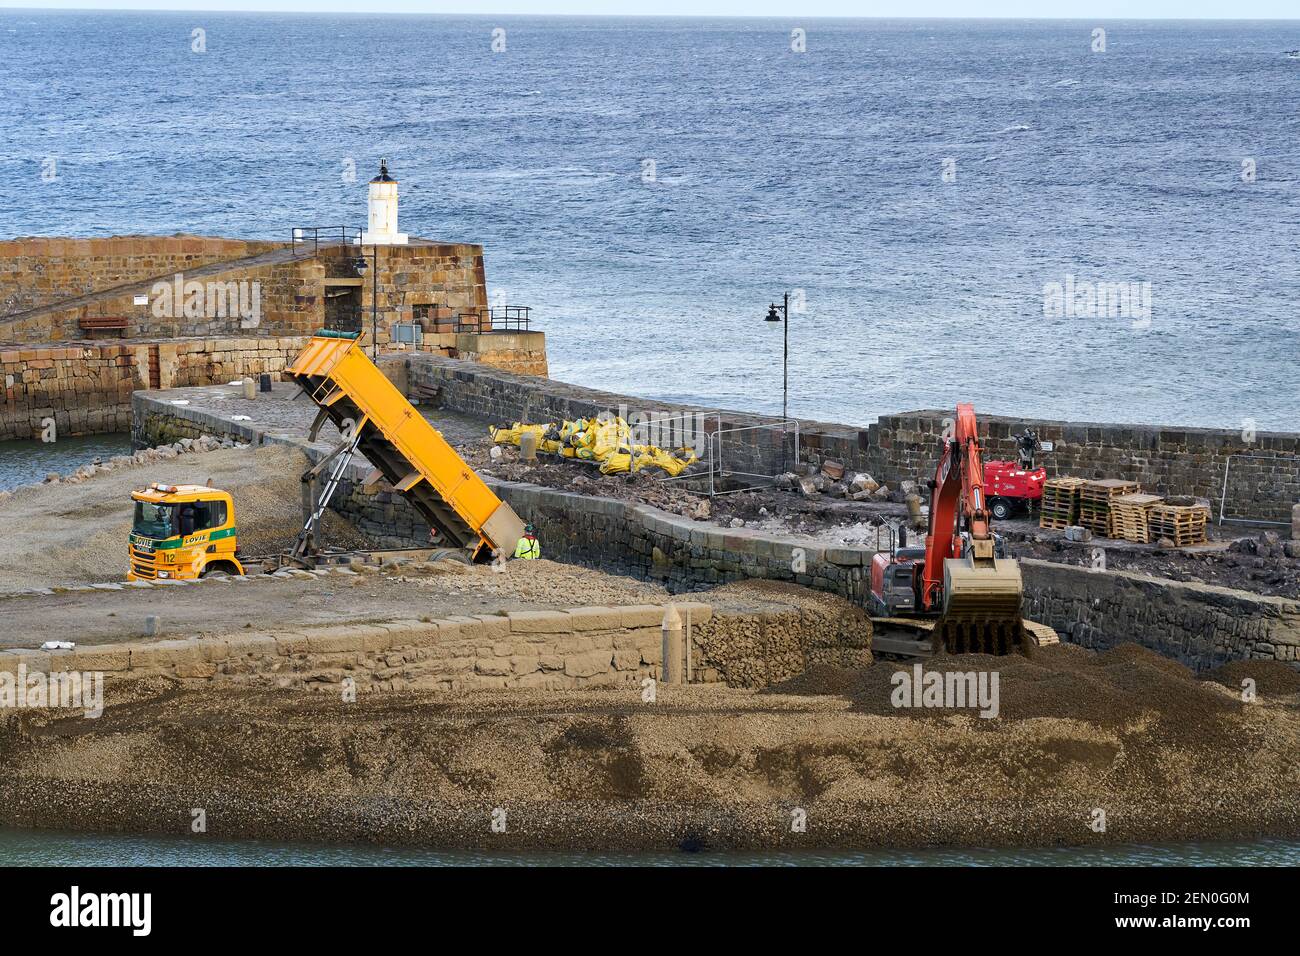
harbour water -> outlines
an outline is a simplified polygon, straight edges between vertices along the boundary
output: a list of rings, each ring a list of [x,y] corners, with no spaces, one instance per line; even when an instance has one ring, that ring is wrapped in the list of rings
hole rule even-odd
[[[1300,22],[854,20],[331,15],[0,10],[0,59],[7,66],[0,106],[0,236],[194,233],[287,239],[293,226],[362,221],[365,183],[385,156],[401,183],[401,229],[417,236],[483,243],[492,301],[534,306],[556,379],[633,394],[773,413],[781,408],[781,326],[762,322],[768,303],[791,291],[791,415],[861,425],[883,413],[972,402],[980,412],[1092,421],[1295,429],[1297,402],[1300,182],[1297,142]],[[1150,314],[1097,314],[1077,303],[1052,313],[1053,288],[1135,283],[1150,294]],[[805,53],[792,48],[793,30],[803,30]]]
[[[1091,848],[878,850],[854,852],[796,852],[603,854],[452,852],[358,844],[333,845],[279,844],[260,842],[0,829],[0,865],[135,866],[231,866],[254,865],[355,866],[821,866],[1009,866],[1116,865],[1142,867],[1179,865],[1300,866],[1300,842],[1268,840],[1250,842],[1119,846]]]
[[[50,472],[65,475],[74,471],[80,466],[132,452],[130,436],[124,432],[101,435],[65,438],[49,443],[37,441],[0,441],[0,491],[41,482]]]

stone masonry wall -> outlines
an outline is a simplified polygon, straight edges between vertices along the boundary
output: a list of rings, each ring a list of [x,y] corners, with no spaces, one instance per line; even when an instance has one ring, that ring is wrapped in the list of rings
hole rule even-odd
[[[1232,461],[1226,506],[1228,514],[1289,523],[1292,506],[1300,499],[1300,433],[1259,432],[1246,441],[1241,430],[1063,422],[982,415],[979,419],[981,441],[986,459],[1016,459],[1015,435],[1031,426],[1041,441],[1053,442],[1053,450],[1038,457],[1050,473],[1089,478],[1122,478],[1139,482],[1146,491],[1169,495],[1192,495],[1211,499],[1217,507],[1223,488],[1225,464],[1229,456],[1245,455]],[[931,410],[881,416],[868,430],[863,464],[880,481],[932,478],[935,447],[952,413]]]
[[[186,681],[220,682],[340,693],[344,680],[352,680],[358,693],[409,689],[462,690],[513,688],[567,689],[589,687],[638,687],[645,678],[659,678],[662,659],[662,624],[665,606],[641,605],[620,607],[592,607],[314,628],[309,632],[241,632],[223,637],[81,646],[71,651],[0,650],[0,672],[100,671],[112,678],[162,675]],[[870,662],[868,624],[842,641],[843,628],[829,627],[821,616],[793,610],[720,613],[700,602],[674,602],[683,623],[689,622],[693,683],[725,682],[756,688],[800,674],[811,660]],[[262,577],[206,578],[194,585],[215,591],[257,586]],[[318,572],[352,576],[361,573],[348,568]],[[310,573],[280,571],[281,576]],[[154,588],[173,582],[152,582]]]
[[[304,338],[260,338],[182,341],[111,343],[80,343],[48,348],[12,348],[0,350],[0,371],[5,389],[0,411],[0,440],[40,438],[44,420],[53,418],[57,435],[68,436],[130,430],[132,422],[131,397],[134,390],[149,387],[151,352],[156,353],[160,386],[166,388],[230,380],[269,371],[278,379],[289,357],[302,347]]]
[[[0,317],[0,340],[21,343],[49,343],[83,339],[118,340],[242,335],[305,336],[324,326],[324,263],[310,257],[294,258],[287,251],[266,261],[246,260],[158,276],[153,281],[96,296],[93,300],[19,315],[7,320]],[[89,330],[82,328],[82,320],[99,316],[126,317],[128,326],[123,330]],[[186,314],[188,282],[203,283],[205,296],[192,315]],[[239,283],[245,283],[243,302],[257,315],[240,315]],[[227,305],[219,309],[217,284],[225,288]],[[135,305],[136,294],[148,295],[150,305]],[[179,295],[176,286],[178,273],[181,277]]]
[[[1207,496],[1217,503],[1223,488],[1224,464],[1229,455],[1245,454],[1260,457],[1233,460],[1226,504],[1228,515],[1289,523],[1293,504],[1300,500],[1300,434],[1260,432],[1248,443],[1238,431],[1173,427],[1070,423],[982,415],[979,426],[987,458],[1015,458],[1014,434],[1033,426],[1041,440],[1054,441],[1054,450],[1040,457],[1051,474],[1128,478],[1159,494]],[[703,430],[713,434],[720,418],[722,428],[769,425],[734,434],[727,441],[726,465],[733,470],[772,474],[780,468],[783,446],[775,418],[662,403],[504,372],[425,354],[408,359],[407,378],[411,394],[435,401],[443,406],[503,423],[519,420],[534,423],[617,411],[622,407],[633,411],[662,410],[676,416],[700,411]],[[892,484],[907,479],[923,481],[933,477],[940,437],[951,412],[923,411],[884,416],[866,429],[810,421],[800,423],[800,460],[817,464],[830,458]]]
[[[64,238],[27,238],[0,242],[0,317],[50,305],[61,299],[84,296],[147,278],[190,270],[214,262],[257,255],[284,245],[280,243],[192,236],[118,236],[107,238],[82,239]]]
[[[1168,581],[1130,572],[1112,572],[1046,562],[1021,560],[1026,586],[1026,616],[1054,627],[1063,638],[1086,647],[1104,649],[1133,640],[1200,671],[1231,660],[1276,659],[1300,667],[1300,601],[1260,595],[1208,585]]]

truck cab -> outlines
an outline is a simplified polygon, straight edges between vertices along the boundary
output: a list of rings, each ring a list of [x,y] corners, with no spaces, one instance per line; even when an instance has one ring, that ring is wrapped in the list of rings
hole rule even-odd
[[[237,532],[233,502],[229,493],[201,485],[169,485],[154,483],[144,490],[133,493],[134,513],[132,530],[129,536],[129,568],[127,580],[144,581],[200,578],[213,571],[242,575],[243,567],[237,555]]]

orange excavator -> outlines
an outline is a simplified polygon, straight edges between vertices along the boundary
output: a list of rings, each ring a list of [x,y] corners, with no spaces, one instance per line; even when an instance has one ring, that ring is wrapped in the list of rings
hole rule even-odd
[[[952,436],[946,438],[931,489],[928,530],[924,549],[906,547],[906,542],[874,556],[871,571],[872,611],[896,622],[909,617],[932,618],[934,643],[952,653],[1007,654],[1021,649],[1027,638],[1021,617],[1022,579],[1018,562],[1005,557],[1002,540],[992,531],[984,480],[984,471],[974,410],[971,404],[958,404]]]

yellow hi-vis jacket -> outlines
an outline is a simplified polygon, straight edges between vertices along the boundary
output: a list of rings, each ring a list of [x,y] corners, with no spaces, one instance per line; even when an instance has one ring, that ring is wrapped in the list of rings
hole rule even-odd
[[[518,542],[514,555],[515,558],[528,559],[535,559],[540,557],[540,542],[535,538],[521,537]]]

